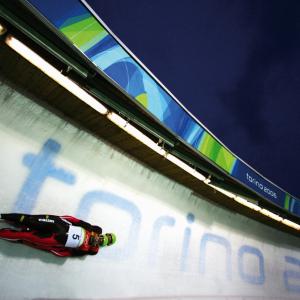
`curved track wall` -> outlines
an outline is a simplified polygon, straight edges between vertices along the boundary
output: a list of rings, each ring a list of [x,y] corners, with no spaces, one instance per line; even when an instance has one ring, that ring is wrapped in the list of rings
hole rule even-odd
[[[1,299],[133,299],[197,298],[202,299],[300,299],[300,248],[298,239],[216,206],[190,190],[157,173],[103,141],[96,138],[60,118],[0,81],[0,195],[2,212],[17,211],[31,213],[65,214],[74,215],[102,226],[105,231],[114,231],[119,239],[115,246],[103,250],[96,256],[81,258],[64,259],[21,245],[0,241],[0,283]]]

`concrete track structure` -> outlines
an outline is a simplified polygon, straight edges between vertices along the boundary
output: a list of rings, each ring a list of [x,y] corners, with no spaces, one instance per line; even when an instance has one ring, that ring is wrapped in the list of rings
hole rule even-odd
[[[1,138],[0,159],[0,182],[1,212],[20,211],[35,214],[41,213],[73,215],[99,225],[107,232],[111,231],[116,233],[118,240],[115,246],[102,250],[97,256],[81,258],[61,259],[48,253],[0,240],[0,281],[1,299],[241,299],[299,299],[300,287],[300,271],[299,238],[277,230],[217,205],[208,198],[168,178],[100,137],[93,135],[46,105],[41,105],[43,101],[24,89],[17,87],[2,77],[0,87],[0,134]]]

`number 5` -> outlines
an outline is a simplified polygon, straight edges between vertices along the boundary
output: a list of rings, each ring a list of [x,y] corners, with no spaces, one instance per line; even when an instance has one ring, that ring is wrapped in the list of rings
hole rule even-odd
[[[74,240],[79,240],[79,235],[77,234],[73,234],[72,237]]]

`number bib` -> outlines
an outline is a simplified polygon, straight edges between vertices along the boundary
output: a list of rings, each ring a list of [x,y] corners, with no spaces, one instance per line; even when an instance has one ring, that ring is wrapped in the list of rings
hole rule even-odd
[[[67,234],[68,236],[65,246],[71,248],[78,248],[83,244],[85,236],[85,231],[82,227],[74,226],[71,225]]]

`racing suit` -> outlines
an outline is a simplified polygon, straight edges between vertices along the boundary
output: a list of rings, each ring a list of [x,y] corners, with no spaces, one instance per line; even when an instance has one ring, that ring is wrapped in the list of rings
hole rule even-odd
[[[63,257],[74,256],[80,256],[88,254],[95,255],[99,250],[99,243],[96,242],[102,231],[100,227],[92,225],[88,223],[71,216],[37,215],[33,215],[13,213],[1,214],[1,219],[7,221],[20,228],[20,230],[5,228],[0,229],[0,238],[15,242],[26,244],[32,247],[51,252],[52,254]]]

